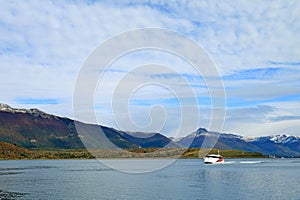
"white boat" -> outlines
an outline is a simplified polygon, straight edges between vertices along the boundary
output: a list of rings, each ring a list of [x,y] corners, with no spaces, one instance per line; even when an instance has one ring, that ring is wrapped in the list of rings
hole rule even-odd
[[[221,164],[225,162],[221,155],[220,156],[219,152],[218,150],[218,154],[210,154],[204,157],[203,160],[204,158],[204,163],[207,164]]]

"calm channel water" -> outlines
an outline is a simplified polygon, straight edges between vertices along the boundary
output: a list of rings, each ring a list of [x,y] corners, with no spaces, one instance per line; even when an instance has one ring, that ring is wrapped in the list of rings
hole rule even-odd
[[[194,159],[182,159],[165,168],[151,173],[135,174],[130,174],[111,169],[94,160],[56,160],[0,161],[0,199],[39,199],[43,200],[50,199],[68,199],[72,200],[91,199],[132,199],[149,200],[168,199],[172,200],[183,199],[300,199],[300,159],[239,159],[227,160],[228,164],[218,165],[204,165],[202,160]],[[131,161],[115,160],[115,162],[125,163]]]

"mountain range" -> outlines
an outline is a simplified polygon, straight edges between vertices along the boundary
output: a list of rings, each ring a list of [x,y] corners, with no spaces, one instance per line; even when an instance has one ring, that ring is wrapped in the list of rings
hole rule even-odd
[[[179,138],[175,140],[177,143],[185,147],[189,146],[190,148],[211,147],[210,141],[215,142],[214,148],[221,149],[235,149],[253,152],[259,152],[263,154],[268,156],[287,157],[300,157],[300,137],[282,134],[283,135],[276,135],[256,137],[247,137],[235,134],[222,133],[209,131],[203,128],[199,128],[198,130],[182,138]],[[207,141],[203,143],[204,140]]]
[[[10,143],[22,147],[30,149],[39,148],[48,149],[74,149],[83,148],[86,146],[105,149],[118,148],[126,148],[130,149],[143,148],[178,148],[182,147],[199,148],[211,147],[210,145],[215,143],[214,148],[227,150],[230,149],[241,150],[253,152],[259,152],[265,155],[272,155],[283,157],[300,157],[300,137],[288,135],[277,135],[257,137],[246,137],[235,134],[222,133],[209,131],[204,128],[200,128],[184,137],[180,138],[169,138],[159,133],[155,133],[133,132],[123,131],[101,125],[87,124],[67,118],[51,115],[37,109],[18,109],[10,107],[9,105],[0,103],[0,141]],[[82,129],[79,134],[77,131],[76,123]],[[99,130],[102,130],[103,135],[99,134]],[[98,140],[95,142],[95,137]],[[111,143],[115,144],[112,147]],[[87,133],[83,135],[80,133]]]

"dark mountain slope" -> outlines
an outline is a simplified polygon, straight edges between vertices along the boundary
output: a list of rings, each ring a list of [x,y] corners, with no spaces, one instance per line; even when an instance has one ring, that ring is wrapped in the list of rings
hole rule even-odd
[[[169,146],[179,146],[168,138],[158,133],[146,138],[135,137],[133,133],[128,133],[111,128],[98,125],[86,124],[69,119],[56,116],[45,113],[37,109],[16,109],[4,104],[0,104],[0,141],[6,142],[27,148],[64,148],[68,149],[75,148],[82,148],[86,147],[91,148],[106,148],[104,149],[125,148],[154,147],[162,148],[169,144]]]

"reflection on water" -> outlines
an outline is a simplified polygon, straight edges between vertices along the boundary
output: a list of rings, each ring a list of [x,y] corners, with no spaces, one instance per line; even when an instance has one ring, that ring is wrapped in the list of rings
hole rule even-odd
[[[204,165],[202,160],[196,160],[183,159],[177,161],[171,166],[155,172],[140,174],[130,174],[111,169],[94,160],[43,160],[21,161],[0,161],[0,199],[139,199],[143,200],[154,199],[253,199],[299,199],[300,193],[298,188],[300,177],[300,159],[264,159],[262,163],[255,160],[244,160],[246,159],[227,160],[228,164],[218,165]],[[113,160],[114,164],[125,165],[126,160]],[[136,168],[140,164],[151,163],[150,159],[139,163],[137,159],[135,160]]]

